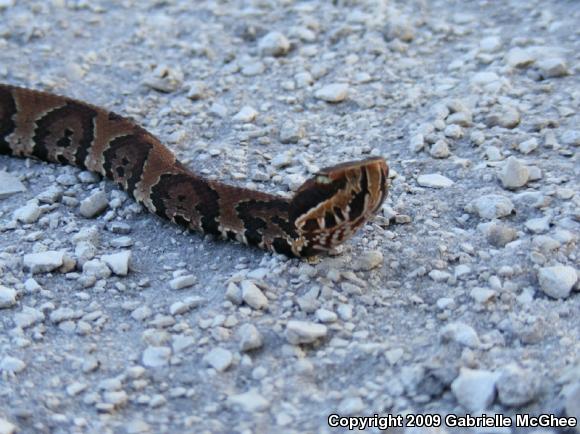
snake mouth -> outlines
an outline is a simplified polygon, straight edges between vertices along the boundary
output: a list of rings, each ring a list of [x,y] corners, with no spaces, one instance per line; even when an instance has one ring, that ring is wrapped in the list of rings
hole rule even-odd
[[[300,187],[290,204],[290,219],[294,224],[300,239],[298,250],[303,257],[331,250],[351,237],[370,218],[379,210],[387,194],[388,167],[383,157],[372,157],[364,160],[343,163],[322,169]]]

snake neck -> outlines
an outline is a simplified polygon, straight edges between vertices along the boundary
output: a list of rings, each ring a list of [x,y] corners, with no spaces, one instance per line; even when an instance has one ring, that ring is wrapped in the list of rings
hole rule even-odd
[[[176,163],[175,167],[166,169],[157,182],[150,189],[145,206],[155,213],[176,223],[193,230],[215,235],[224,239],[236,240],[245,244],[257,246],[264,249],[296,257],[298,252],[293,251],[297,236],[294,226],[289,220],[290,201],[284,197],[247,189],[211,180],[205,179]]]

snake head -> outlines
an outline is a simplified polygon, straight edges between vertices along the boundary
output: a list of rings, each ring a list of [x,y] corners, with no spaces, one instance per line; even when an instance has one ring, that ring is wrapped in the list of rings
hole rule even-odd
[[[297,256],[311,256],[333,249],[351,237],[381,206],[387,194],[388,167],[383,157],[373,157],[364,160],[344,163],[322,169],[300,187],[291,201],[289,211],[290,222],[294,224],[297,236],[291,248]]]

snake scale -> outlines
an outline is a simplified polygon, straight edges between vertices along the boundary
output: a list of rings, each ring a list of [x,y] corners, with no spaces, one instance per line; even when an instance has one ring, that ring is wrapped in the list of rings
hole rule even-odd
[[[45,92],[0,84],[0,153],[71,165],[95,172],[111,179],[151,212],[196,231],[238,241],[290,256],[309,257],[331,250],[352,236],[380,207],[387,194],[388,167],[383,157],[372,157],[364,160],[344,163],[322,169],[298,189],[292,199],[230,185],[203,177],[193,172],[178,161],[173,153],[151,134],[131,120],[104,109],[73,99]]]

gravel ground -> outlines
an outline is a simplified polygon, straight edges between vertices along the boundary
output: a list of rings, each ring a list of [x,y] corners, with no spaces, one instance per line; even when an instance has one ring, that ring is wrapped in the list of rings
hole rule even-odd
[[[321,166],[372,155],[385,155],[392,169],[391,192],[381,214],[336,255],[308,263],[185,232],[143,211],[109,182],[76,169],[0,156],[0,433],[331,433],[348,431],[327,426],[328,415],[359,416],[416,414],[549,414],[580,417],[580,285],[578,279],[580,100],[580,9],[577,1],[420,1],[352,0],[318,1],[266,0],[32,1],[0,0],[0,81],[71,95],[131,116],[170,146],[188,164],[205,175],[262,190],[287,194]],[[529,432],[523,428],[454,429],[445,423],[429,432]],[[564,432],[563,428],[534,429],[537,434]],[[419,432],[409,428],[390,428],[388,433]]]

